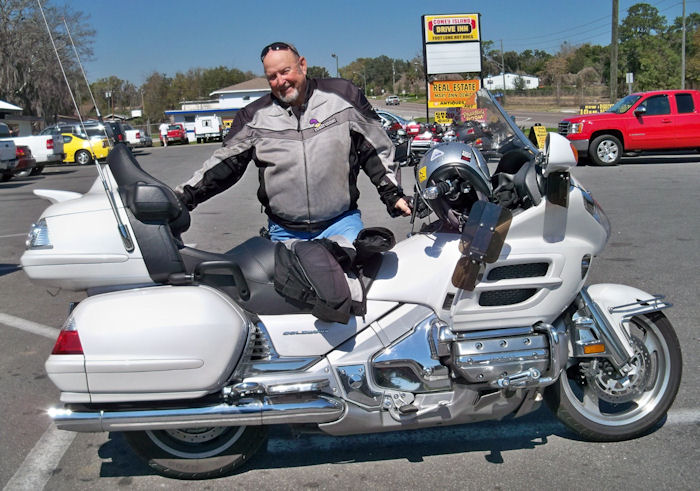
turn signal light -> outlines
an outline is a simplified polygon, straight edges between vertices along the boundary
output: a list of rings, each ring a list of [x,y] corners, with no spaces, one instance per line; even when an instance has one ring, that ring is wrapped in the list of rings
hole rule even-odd
[[[58,338],[52,351],[52,354],[57,355],[68,355],[83,354],[83,349],[79,338],[78,331],[72,330],[61,330]]]
[[[604,344],[600,343],[596,343],[598,344],[593,344],[584,346],[583,350],[585,355],[586,354],[592,354],[603,353],[605,352],[605,348]]]

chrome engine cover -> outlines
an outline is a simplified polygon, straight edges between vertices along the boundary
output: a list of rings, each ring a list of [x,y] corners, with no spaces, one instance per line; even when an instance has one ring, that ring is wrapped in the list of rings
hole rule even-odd
[[[452,365],[456,372],[470,383],[489,384],[494,383],[503,378],[524,372],[533,368],[542,373],[546,372],[550,363],[550,355],[549,342],[546,334],[533,333],[525,335],[507,336],[456,341],[452,346]]]

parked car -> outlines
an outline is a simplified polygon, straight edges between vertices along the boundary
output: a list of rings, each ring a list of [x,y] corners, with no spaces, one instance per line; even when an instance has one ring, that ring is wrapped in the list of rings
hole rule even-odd
[[[664,91],[643,92],[631,94],[620,100],[604,113],[591,114],[567,118],[560,122],[558,132],[569,139],[582,158],[587,156],[597,165],[617,165],[625,152],[659,151],[700,148],[700,92],[696,90],[668,90]]]
[[[62,135],[66,157],[64,162],[69,163],[77,163],[81,165],[85,165],[91,163],[94,159],[101,160],[106,158],[110,149],[108,138],[97,139],[99,138],[88,138],[70,133],[63,133]]]
[[[151,136],[142,131],[140,134],[140,147],[151,147],[152,145],[152,140]]]
[[[6,140],[0,140],[0,181],[6,181],[12,178],[13,174],[13,169],[17,166],[16,150],[16,146],[11,138]]]
[[[167,137],[168,143],[175,143],[188,144],[189,142],[184,124],[180,123],[173,123],[168,126]],[[160,137],[161,143],[163,143],[163,137],[161,134]]]
[[[124,132],[127,143],[132,147],[137,147],[141,146],[141,130],[133,128],[130,124],[126,123],[122,123],[122,128]]]
[[[60,163],[64,157],[62,139],[52,134],[46,134],[22,136],[16,136],[11,134],[8,126],[4,123],[0,123],[0,139],[12,139],[16,146],[24,146],[29,147],[37,165],[31,170],[33,175],[40,174],[45,165],[52,163]]]
[[[214,115],[203,115],[199,116],[196,116],[194,130],[197,143],[205,142],[211,140],[215,140],[222,141],[223,137],[223,127],[221,117]]]
[[[13,172],[15,176],[22,177],[33,175],[33,171],[37,165],[37,161],[33,156],[30,147],[22,145],[16,146],[17,165],[14,169]]]
[[[78,122],[60,123],[45,128],[40,134],[63,134],[68,133],[83,137],[94,137],[98,136],[101,138],[107,137],[113,143],[125,143],[129,146],[131,146],[127,140],[124,128],[120,122],[112,121],[107,121],[103,123],[93,120],[87,120],[82,124]]]
[[[386,128],[390,128],[397,122],[407,134],[412,137],[418,134],[421,124],[413,120],[407,120],[393,113],[380,109],[375,109],[375,111],[382,121],[382,123]]]
[[[386,105],[398,105],[400,104],[400,100],[398,96],[394,95],[389,95],[391,96],[386,97],[385,101]]]

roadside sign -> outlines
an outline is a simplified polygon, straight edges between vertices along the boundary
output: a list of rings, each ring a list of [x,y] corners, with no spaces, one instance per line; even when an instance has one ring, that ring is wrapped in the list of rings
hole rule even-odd
[[[547,129],[543,126],[537,123],[531,127],[529,137],[530,141],[536,144],[539,149],[544,149],[546,141],[547,133]]]
[[[454,73],[481,73],[480,18],[480,14],[453,14],[451,15],[422,15],[424,55],[426,74]]]
[[[438,81],[430,82],[429,87],[429,107],[436,108],[442,108],[459,106],[460,107],[476,108],[476,92],[480,89],[480,84],[479,80],[461,80],[457,81]]]
[[[425,27],[425,38],[427,43],[440,42],[450,42],[479,41],[479,23],[478,14],[463,14],[461,15],[426,15],[424,23]]]

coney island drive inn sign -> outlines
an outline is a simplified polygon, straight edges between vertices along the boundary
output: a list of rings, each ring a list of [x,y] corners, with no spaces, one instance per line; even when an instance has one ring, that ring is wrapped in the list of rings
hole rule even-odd
[[[426,68],[427,74],[466,73],[481,73],[481,56],[480,37],[479,14],[452,14],[450,15],[426,15],[422,16]]]

